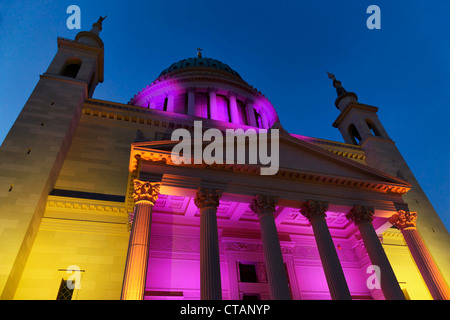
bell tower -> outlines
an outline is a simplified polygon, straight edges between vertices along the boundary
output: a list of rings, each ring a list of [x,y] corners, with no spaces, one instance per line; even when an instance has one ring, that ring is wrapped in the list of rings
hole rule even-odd
[[[450,283],[450,261],[447,249],[450,244],[450,235],[416,178],[393,141],[386,132],[377,115],[378,108],[376,107],[359,103],[355,93],[346,91],[335,77],[329,73],[329,77],[332,81],[338,95],[335,104],[340,113],[332,125],[339,129],[346,143],[358,145],[362,147],[366,155],[366,164],[391,175],[407,181],[413,187],[403,197],[411,212],[417,212],[417,228],[425,242],[434,259],[441,268],[441,272],[448,283]]]
[[[100,17],[90,31],[79,32],[74,40],[57,38],[58,50],[46,72],[42,75],[0,148],[0,255],[1,259],[0,276],[0,299],[12,299],[23,271],[46,206],[47,197],[53,188],[80,119],[82,106],[86,98],[91,97],[98,83],[103,81],[103,64],[104,54],[103,43],[99,36],[104,18]]]
[[[340,110],[341,114],[333,124],[333,126],[339,129],[346,143],[358,145],[369,137],[373,136],[383,140],[390,141],[391,140],[381,123],[377,115],[378,108],[371,106],[359,103],[356,93],[351,92],[347,92],[343,87],[340,81],[337,80],[333,74],[328,73],[329,78],[333,80],[333,85],[336,89],[338,97],[335,101],[336,108]]]

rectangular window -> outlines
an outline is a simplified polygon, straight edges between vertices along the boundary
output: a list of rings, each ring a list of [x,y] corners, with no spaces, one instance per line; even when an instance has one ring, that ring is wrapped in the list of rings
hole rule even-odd
[[[256,269],[254,264],[247,264],[239,263],[240,282],[247,282],[254,283],[258,282],[257,279]]]

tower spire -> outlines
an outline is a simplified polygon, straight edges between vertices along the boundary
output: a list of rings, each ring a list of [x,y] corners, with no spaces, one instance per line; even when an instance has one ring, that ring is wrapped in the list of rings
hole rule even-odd
[[[333,73],[329,73],[327,70],[328,78],[329,78],[333,80],[333,87],[336,88],[337,96],[338,96],[335,102],[336,107],[342,111],[351,102],[357,102],[357,96],[355,93],[346,91],[339,80],[336,80],[336,78]]]
[[[94,23],[90,32],[96,34],[98,37],[99,35],[99,34],[102,29],[102,23],[107,17],[108,16],[102,17],[100,16],[97,22]]]
[[[82,31],[77,34],[75,38],[76,41],[87,44],[93,46],[99,47],[103,47],[103,42],[100,37],[99,35],[101,30],[102,30],[102,23],[106,18],[108,16],[102,17],[100,16],[98,20],[92,26],[91,30],[89,31]]]
[[[346,93],[348,92],[342,87],[341,82],[337,80],[336,79],[334,75],[335,74],[329,73],[327,70],[328,78],[329,78],[333,80],[333,86],[334,88],[335,86],[338,97]]]

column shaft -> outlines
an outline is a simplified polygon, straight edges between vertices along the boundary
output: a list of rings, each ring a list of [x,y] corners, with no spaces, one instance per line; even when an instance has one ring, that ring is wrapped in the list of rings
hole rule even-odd
[[[450,300],[450,292],[445,280],[442,276],[438,268],[416,228],[408,228],[402,230],[402,233],[414,260],[432,296],[436,300]]]
[[[351,297],[345,277],[329,230],[326,221],[326,212],[328,209],[328,203],[324,201],[309,200],[300,208],[300,212],[308,219],[312,226],[322,264],[330,292],[331,298],[334,300],[351,300]]]
[[[259,219],[260,225],[262,243],[266,267],[267,276],[273,300],[290,300],[291,296],[286,272],[274,218],[274,209],[278,198],[261,195],[257,195],[250,205],[251,210],[257,214]]]
[[[230,121],[235,124],[239,124],[239,116],[237,104],[236,97],[234,94],[230,94],[229,96],[230,106],[230,111],[231,117]]]
[[[434,300],[450,300],[450,290],[447,284],[433,258],[427,248],[417,229],[416,223],[417,219],[417,212],[411,212],[403,210],[398,210],[397,214],[394,214],[388,221],[401,230],[401,231],[413,258]]]
[[[264,110],[261,110],[261,116],[262,128],[270,129],[269,128],[269,123],[268,125],[267,115]]]
[[[405,300],[405,297],[401,289],[394,272],[373,226],[372,222],[374,211],[374,207],[365,207],[360,205],[353,207],[347,215],[348,219],[353,221],[358,227],[365,247],[369,256],[372,265],[378,266],[380,270],[379,281],[385,299],[390,300]]]
[[[320,217],[311,217],[310,221],[312,226],[322,264],[329,288],[331,297],[334,300],[351,300],[351,296],[348,287],[333,241],[325,219]]]
[[[217,225],[217,219],[216,215],[219,204],[219,200],[222,194],[222,190],[210,189],[200,187],[194,200],[195,205],[200,209],[200,294],[202,300],[222,300],[219,245]]]
[[[188,115],[196,116],[196,112],[195,107],[196,109],[195,102],[195,89],[191,88],[189,88],[187,92],[188,92],[188,109],[187,111]]]
[[[214,89],[210,89],[209,92],[209,99],[210,115],[211,119],[217,120],[219,119],[218,115],[217,104],[216,90]]]
[[[153,204],[147,201],[141,201],[135,205],[134,212],[134,219],[131,231],[128,250],[121,300],[142,300],[144,296],[146,278],[148,263],[148,259],[152,213]]]
[[[202,300],[222,300],[220,265],[219,245],[218,238],[216,213],[218,208],[214,207],[204,207],[200,209],[200,219],[201,223],[200,230],[200,264],[201,284],[200,282],[201,296]]]
[[[152,214],[152,209],[159,195],[160,182],[152,183],[138,180],[134,180],[134,190],[133,197],[135,202],[134,213],[134,217],[132,224],[124,275],[121,297],[122,300],[141,300],[144,298],[146,279],[148,264],[148,258],[150,241]]]
[[[272,299],[277,300],[290,300],[291,298],[284,264],[275,223],[273,213],[261,214],[259,216],[261,236],[268,280],[272,295]]]
[[[247,118],[248,124],[249,126],[253,126],[256,127],[257,125],[255,114],[253,106],[254,105],[250,102],[249,102],[246,107]]]
[[[380,269],[380,278],[379,280],[382,291],[386,300],[405,300],[405,297],[400,287],[394,272],[372,224],[370,221],[361,221],[358,225],[362,240],[369,256],[372,265],[377,265]]]

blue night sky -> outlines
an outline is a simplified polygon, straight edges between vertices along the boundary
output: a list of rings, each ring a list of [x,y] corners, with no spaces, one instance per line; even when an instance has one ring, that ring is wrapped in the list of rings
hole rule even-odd
[[[346,89],[357,94],[360,102],[379,107],[378,115],[385,128],[399,149],[446,225],[450,230],[449,163],[450,54],[449,1],[360,0],[350,1],[299,1],[230,0],[224,1],[190,0],[119,1],[10,1],[0,0],[0,143],[3,140],[39,79],[39,75],[45,72],[57,50],[56,38],[60,36],[73,39],[79,30],[70,30],[66,27],[67,7],[74,4],[81,8],[81,30],[89,30],[100,15],[108,15],[100,35],[105,44],[105,81],[97,87],[94,98],[127,103],[132,96],[154,80],[162,70],[178,60],[195,56],[197,47],[203,48],[203,56],[218,59],[236,70],[249,83],[265,94],[277,109],[282,125],[290,132],[308,136],[338,141],[343,141],[339,131],[331,125],[339,114],[334,105],[336,93],[325,71],[333,72]],[[381,30],[370,30],[366,27],[367,7],[374,4],[381,8]]]

